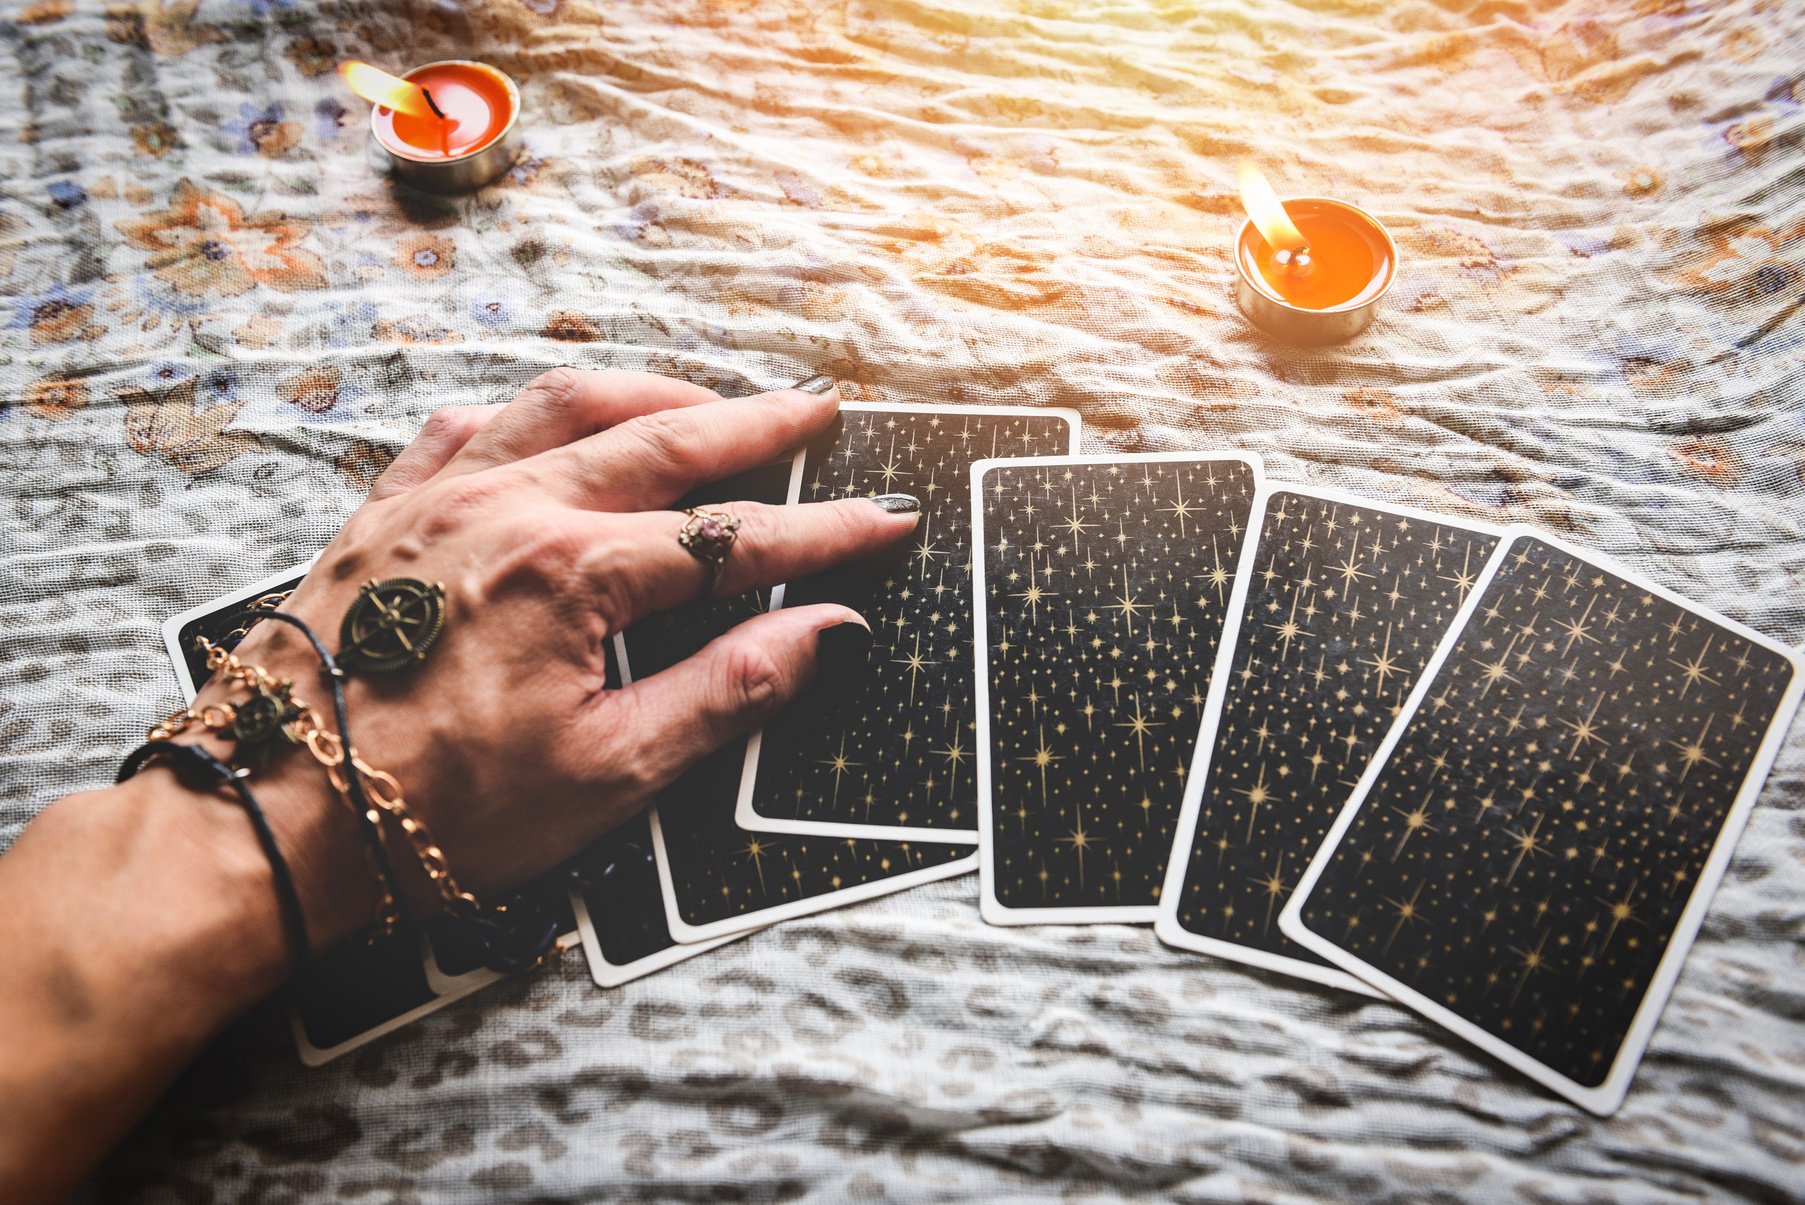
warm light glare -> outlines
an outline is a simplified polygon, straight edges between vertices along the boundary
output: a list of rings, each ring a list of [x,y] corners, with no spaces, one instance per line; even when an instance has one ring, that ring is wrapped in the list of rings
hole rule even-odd
[[[352,91],[365,100],[414,117],[425,118],[434,116],[421,87],[362,62],[348,61],[339,66],[339,74]]]
[[[1307,242],[1288,214],[1273,188],[1261,172],[1250,163],[1243,163],[1239,170],[1240,194],[1245,211],[1273,251],[1296,251],[1305,247]]]

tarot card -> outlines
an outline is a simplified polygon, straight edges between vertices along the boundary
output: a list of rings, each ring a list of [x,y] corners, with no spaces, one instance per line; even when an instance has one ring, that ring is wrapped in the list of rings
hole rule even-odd
[[[1280,917],[1290,937],[1565,1097],[1602,1116],[1619,1106],[1805,686],[1793,651],[1588,554],[1529,529],[1510,528]]]
[[[1242,550],[1261,470],[1257,459],[1242,454],[1166,453],[979,462],[973,469],[977,672],[977,766],[980,809],[981,911],[992,924],[1147,922],[1154,920],[1190,763],[1234,589],[1245,566]]]
[[[970,846],[910,841],[839,838],[748,832],[735,819],[746,741],[733,741],[697,763],[663,794],[649,821],[669,935],[682,944],[701,942],[794,917],[830,909],[972,870]],[[757,594],[701,601],[641,621],[617,638],[616,649],[624,684],[666,670],[767,605]],[[785,463],[712,485],[683,501],[685,507],[740,501],[783,501],[792,469]]]
[[[578,860],[586,885],[570,894],[592,976],[598,987],[612,988],[755,932],[754,928],[693,944],[680,944],[672,937],[667,923],[648,816],[641,814],[610,834]]]
[[[438,994],[427,979],[428,959],[423,955],[424,935],[413,923],[403,923],[392,935],[369,942],[349,940],[315,958],[289,985],[290,1023],[301,1062],[309,1067],[321,1065],[399,1029],[499,978],[491,972],[486,980],[468,976],[452,994]]]
[[[1272,483],[1255,500],[1256,531],[1248,539],[1249,570],[1237,578],[1230,601],[1230,630],[1220,648],[1156,922],[1158,936],[1173,945],[1368,994],[1373,989],[1283,935],[1276,918],[1321,842],[1498,541],[1498,528],[1307,487]]]
[[[850,589],[845,574],[831,574],[789,584],[774,594],[772,606],[835,602],[857,606],[874,629],[873,670],[851,697],[806,699],[775,718],[748,745],[740,783],[737,822],[749,830],[816,835],[977,843],[976,784],[969,765],[974,716],[971,638],[969,466],[980,458],[1068,454],[1076,450],[1081,420],[1073,410],[951,406],[879,406],[848,403],[834,429],[797,458],[788,493],[791,504],[907,491],[921,498],[923,509],[912,548],[875,591]]]
[[[296,587],[317,559],[317,555],[302,564],[272,575],[240,590],[180,613],[165,621],[162,628],[166,649],[173,662],[185,701],[191,702],[209,676],[204,656],[195,646],[196,636],[205,636],[216,644],[227,641],[241,625],[234,620],[251,604],[274,595],[285,595]]]

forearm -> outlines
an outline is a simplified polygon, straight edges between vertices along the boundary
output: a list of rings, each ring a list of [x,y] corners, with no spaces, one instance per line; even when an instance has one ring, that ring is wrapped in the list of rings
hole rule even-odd
[[[490,900],[561,861],[637,811],[696,760],[756,725],[810,681],[823,631],[859,617],[827,603],[752,618],[696,655],[625,690],[608,689],[607,640],[636,621],[712,591],[725,598],[814,575],[899,544],[919,522],[915,499],[842,499],[785,507],[736,502],[729,526],[667,511],[706,483],[778,461],[831,429],[838,399],[796,390],[727,401],[704,389],[636,374],[591,374],[548,372],[503,411],[444,410],[377,481],[373,493],[281,608],[283,615],[329,635],[362,597],[361,582],[404,574],[441,602],[445,627],[425,658],[401,674],[354,673],[345,687],[359,752],[380,769],[390,805],[405,786],[411,825],[385,823],[399,896],[422,916],[453,898]],[[280,984],[294,963],[272,871],[246,814],[214,784],[184,784],[159,765],[124,787],[61,800],[30,826],[0,865],[0,1201],[48,1199],[66,1192],[229,1019]],[[289,625],[264,618],[233,651],[259,674],[222,665],[177,729],[258,770],[251,783],[293,874],[313,949],[322,950],[375,918],[378,894],[364,833],[322,767],[343,767],[325,741],[261,756],[224,744],[222,705],[290,678],[318,724],[338,720],[316,652]]]
[[[180,782],[172,771],[158,766],[115,788],[67,797],[45,810],[0,861],[0,912],[7,934],[0,948],[0,1111],[0,1200],[61,1199],[228,1022],[283,981],[294,965],[272,887],[271,870],[242,811],[223,795]],[[323,818],[297,824],[302,811],[273,789],[272,820],[308,879],[318,883],[325,863],[342,856],[340,834],[323,832]],[[336,911],[313,907],[309,918],[328,940],[343,924]]]

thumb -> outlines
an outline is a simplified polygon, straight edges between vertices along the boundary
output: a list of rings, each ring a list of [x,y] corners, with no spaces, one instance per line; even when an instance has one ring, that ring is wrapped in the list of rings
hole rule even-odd
[[[633,747],[630,756],[639,762],[634,781],[653,796],[700,759],[736,737],[745,735],[817,680],[823,687],[862,675],[873,639],[870,629],[856,612],[839,605],[824,604],[779,610],[746,620],[674,666],[606,696],[596,718],[614,737],[595,743],[618,754],[623,736]]]

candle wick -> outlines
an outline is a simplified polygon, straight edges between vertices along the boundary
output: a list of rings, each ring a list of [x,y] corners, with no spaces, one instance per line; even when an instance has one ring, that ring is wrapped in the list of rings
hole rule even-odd
[[[1314,266],[1310,248],[1306,245],[1294,249],[1280,251],[1275,256],[1275,261],[1287,275],[1293,278],[1304,278],[1312,274]]]
[[[433,99],[429,90],[422,86],[420,90],[428,105],[435,116],[442,120],[446,120],[446,115],[439,107]]]

